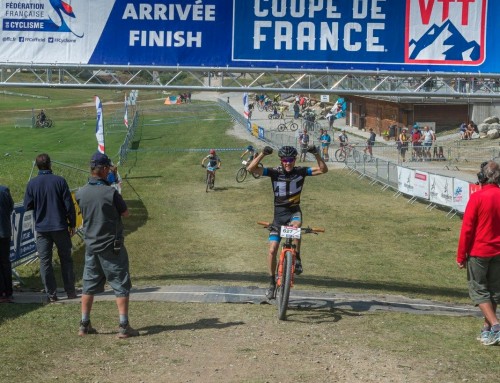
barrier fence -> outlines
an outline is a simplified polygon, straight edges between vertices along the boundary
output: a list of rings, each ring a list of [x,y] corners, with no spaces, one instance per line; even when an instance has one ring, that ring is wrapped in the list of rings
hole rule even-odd
[[[373,146],[373,157],[364,152],[365,143],[352,144],[350,152],[343,162],[350,171],[364,177],[371,179],[373,184],[381,184],[383,189],[392,189],[396,192],[395,196],[404,195],[409,198],[408,202],[412,203],[418,200],[427,204],[428,209],[439,207],[447,210],[450,217],[463,213],[471,194],[479,190],[481,186],[458,177],[444,175],[428,170],[429,163],[440,164],[449,171],[451,165],[458,169],[458,165],[465,165],[477,170],[482,162],[486,160],[499,158],[499,146],[473,146],[466,142],[451,142],[442,145],[436,144],[424,153],[423,147],[409,145],[403,160],[403,154],[397,147],[395,143],[378,145]],[[269,145],[276,147],[287,145],[298,147],[298,134],[286,134],[261,126],[246,119],[242,116],[227,103],[219,99],[219,105],[231,115],[234,121],[242,125],[253,135]],[[329,149],[330,159],[335,160],[335,153],[339,148],[334,142]],[[319,139],[312,134],[310,144],[319,145]]]

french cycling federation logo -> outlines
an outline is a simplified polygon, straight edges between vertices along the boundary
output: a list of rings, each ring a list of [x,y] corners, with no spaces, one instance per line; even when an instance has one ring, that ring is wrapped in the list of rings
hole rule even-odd
[[[49,0],[50,3],[60,20],[55,20],[51,18],[52,21],[57,28],[57,32],[69,32],[73,33],[76,37],[83,37],[83,35],[77,35],[67,24],[65,20],[65,16],[72,18],[76,18],[71,5],[61,0]]]
[[[406,15],[406,30],[405,63],[413,63],[475,65],[481,64],[485,58],[485,43],[487,4],[488,0],[407,0]]]

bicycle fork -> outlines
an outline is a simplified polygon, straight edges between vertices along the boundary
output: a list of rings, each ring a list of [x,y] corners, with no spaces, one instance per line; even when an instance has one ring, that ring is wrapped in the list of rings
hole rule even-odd
[[[296,258],[296,254],[295,245],[292,245],[292,247],[283,247],[281,251],[278,266],[277,280],[276,283],[277,287],[280,287],[282,285],[284,270],[284,266],[286,254],[286,252],[290,251],[292,255],[292,267],[290,285],[292,287],[294,286],[295,266]]]

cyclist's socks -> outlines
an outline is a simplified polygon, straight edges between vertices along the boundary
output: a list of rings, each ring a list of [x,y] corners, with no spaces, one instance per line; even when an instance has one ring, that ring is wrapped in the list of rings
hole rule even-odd
[[[270,276],[270,278],[271,284],[275,285],[276,283],[276,278],[273,274],[273,276]]]
[[[491,327],[491,331],[498,332],[496,331],[500,331],[500,324],[496,324]]]
[[[298,250],[296,253],[296,259],[299,261],[301,261],[300,253]]]
[[[82,313],[81,321],[84,323],[86,323],[90,321],[90,313]]]

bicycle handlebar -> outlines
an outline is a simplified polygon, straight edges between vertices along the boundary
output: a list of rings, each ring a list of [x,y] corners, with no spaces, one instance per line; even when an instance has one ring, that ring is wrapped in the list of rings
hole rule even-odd
[[[306,233],[324,233],[326,229],[322,228],[308,227],[304,227],[300,229]],[[256,223],[263,226],[266,228],[268,228],[272,226],[273,225],[269,222],[265,221],[259,221]]]

